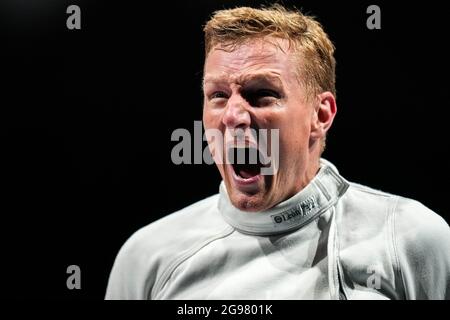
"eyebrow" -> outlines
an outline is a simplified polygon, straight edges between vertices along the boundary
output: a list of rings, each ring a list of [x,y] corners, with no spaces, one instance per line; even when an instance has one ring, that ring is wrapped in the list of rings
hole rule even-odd
[[[281,88],[283,88],[283,84],[279,75],[275,73],[269,73],[265,72],[263,73],[259,73],[243,75],[238,77],[234,82],[242,85],[246,84],[250,82],[254,83],[254,82],[258,83],[259,82],[272,84],[276,85]],[[217,76],[218,75],[207,75],[203,80],[203,88],[206,83],[218,83],[229,82],[229,77],[221,75]]]

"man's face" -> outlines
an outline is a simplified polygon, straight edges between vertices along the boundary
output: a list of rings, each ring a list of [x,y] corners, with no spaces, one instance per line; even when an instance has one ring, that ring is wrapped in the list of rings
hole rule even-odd
[[[204,76],[204,102],[203,119],[205,130],[219,129],[224,137],[223,143],[219,143],[215,140],[210,142],[210,149],[217,154],[218,148],[223,149],[224,160],[229,156],[231,149],[250,147],[261,148],[250,129],[265,129],[270,130],[279,128],[279,161],[277,171],[272,175],[262,175],[255,170],[255,166],[230,164],[226,161],[218,162],[215,156],[216,164],[224,181],[230,198],[234,206],[244,211],[260,211],[270,208],[298,192],[313,178],[318,168],[318,153],[311,153],[311,146],[316,144],[311,137],[312,124],[315,118],[314,106],[306,101],[305,91],[297,76],[298,62],[289,46],[287,40],[271,39],[271,42],[260,40],[254,40],[238,46],[232,51],[216,46],[210,51],[205,61]],[[244,137],[236,138],[236,129],[242,130]]]

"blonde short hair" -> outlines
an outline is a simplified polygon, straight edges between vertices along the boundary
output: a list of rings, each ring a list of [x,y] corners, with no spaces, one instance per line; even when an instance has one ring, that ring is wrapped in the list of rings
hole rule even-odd
[[[270,7],[258,9],[247,7],[240,7],[232,9],[215,11],[204,27],[205,39],[205,57],[217,45],[234,47],[246,41],[268,37],[282,38],[288,40],[298,54],[301,62],[297,71],[300,82],[304,84],[307,97],[312,97],[324,91],[329,91],[336,95],[335,82],[335,71],[334,46],[320,24],[313,17],[305,15],[298,11],[290,11],[278,4]]]

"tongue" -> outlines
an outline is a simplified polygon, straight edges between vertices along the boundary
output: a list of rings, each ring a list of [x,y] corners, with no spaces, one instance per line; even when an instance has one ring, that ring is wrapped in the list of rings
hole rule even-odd
[[[257,168],[247,168],[239,170],[239,175],[244,178],[247,179],[255,176],[259,173],[258,172]]]

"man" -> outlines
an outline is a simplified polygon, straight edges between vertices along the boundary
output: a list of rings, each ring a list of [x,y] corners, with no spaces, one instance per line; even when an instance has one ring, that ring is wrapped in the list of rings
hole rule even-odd
[[[106,299],[450,299],[450,229],[443,219],[416,201],[378,191],[345,180],[331,163],[321,158],[326,136],[336,114],[334,47],[318,22],[311,17],[276,6],[264,9],[241,8],[217,11],[205,26],[204,104],[203,121],[206,130],[216,129],[224,135],[224,141],[209,138],[209,145],[223,180],[219,193],[172,214],[141,229],[128,240],[118,254],[110,277]],[[260,151],[261,146],[251,129],[279,130],[278,156],[273,174],[261,175],[262,164],[238,164],[217,160],[243,149]]]

